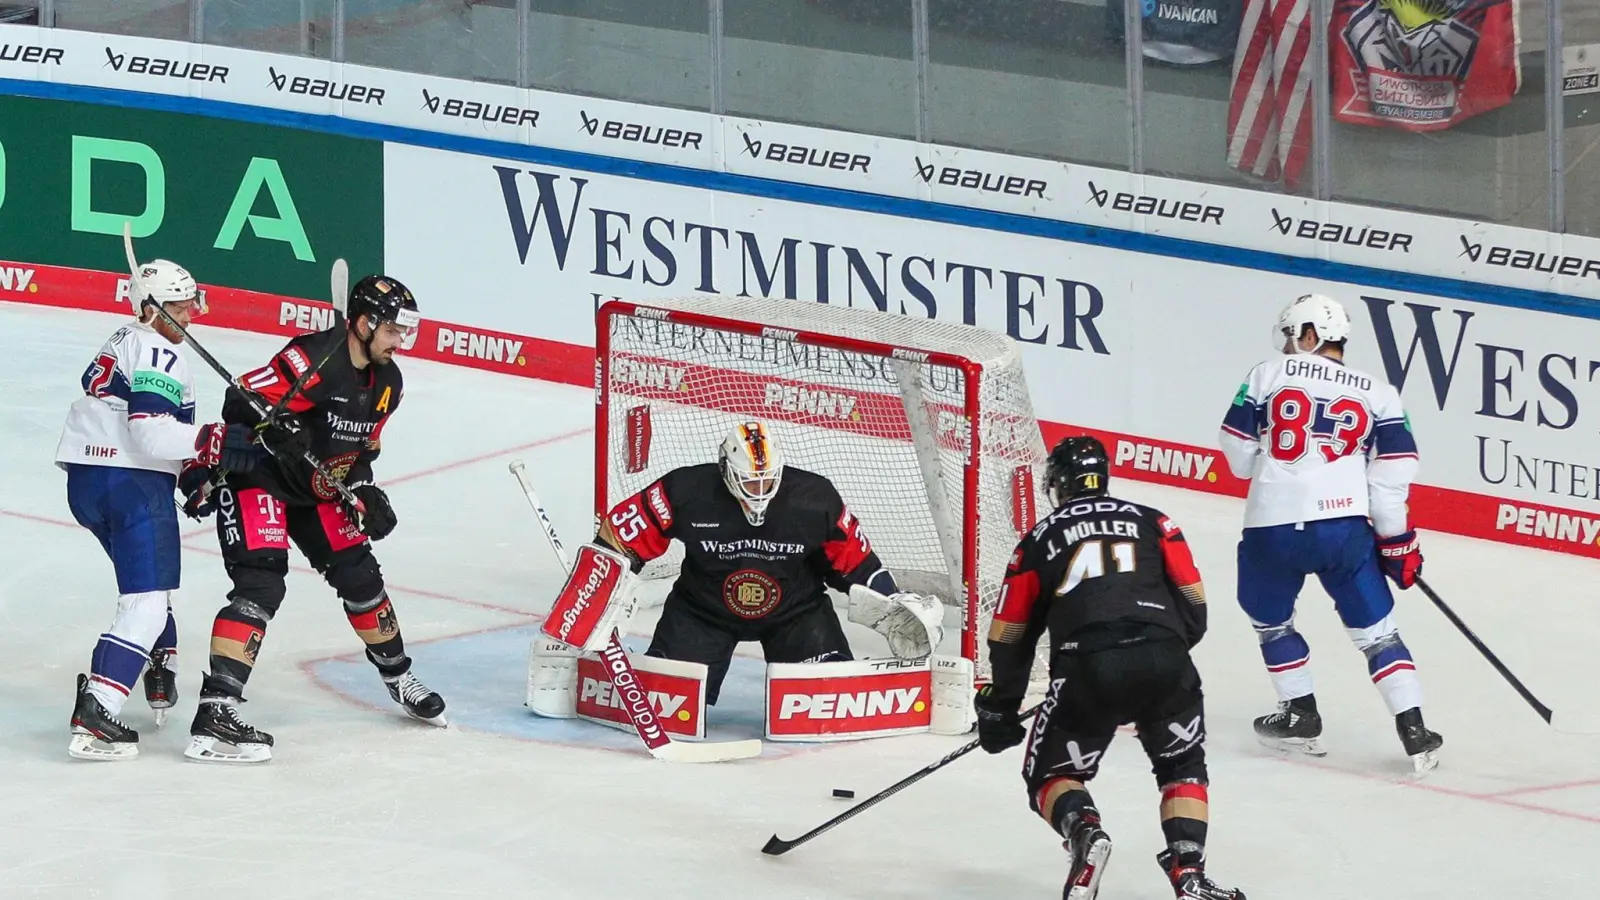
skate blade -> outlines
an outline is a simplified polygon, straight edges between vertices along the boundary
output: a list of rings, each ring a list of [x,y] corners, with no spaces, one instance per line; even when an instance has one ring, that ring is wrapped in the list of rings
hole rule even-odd
[[[1421,778],[1437,768],[1439,761],[1437,750],[1429,750],[1410,757],[1413,764],[1413,776]]]
[[[88,732],[74,732],[71,737],[68,750],[70,756],[77,759],[93,761],[118,761],[132,759],[138,757],[138,745],[134,743],[115,743],[107,742]]]
[[[1081,871],[1076,873],[1065,895],[1063,900],[1095,900],[1106,863],[1111,853],[1112,845],[1109,837],[1102,832],[1090,845],[1086,852]]]
[[[152,711],[154,723],[158,729],[163,727],[168,717],[168,707],[152,707]]]
[[[233,745],[208,736],[192,735],[190,745],[184,750],[184,756],[193,761],[213,763],[244,764],[266,762],[272,758],[271,747],[265,744],[248,743]]]
[[[1322,746],[1319,738],[1278,738],[1257,734],[1258,740],[1263,746],[1286,753],[1296,752],[1319,758],[1327,756],[1327,752]]]

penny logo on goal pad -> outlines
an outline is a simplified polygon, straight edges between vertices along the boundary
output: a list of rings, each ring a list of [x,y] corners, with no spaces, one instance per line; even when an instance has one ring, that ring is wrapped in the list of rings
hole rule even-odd
[[[755,619],[765,616],[777,606],[781,598],[781,589],[773,578],[757,570],[743,569],[730,574],[723,582],[723,600],[731,611],[742,618]]]

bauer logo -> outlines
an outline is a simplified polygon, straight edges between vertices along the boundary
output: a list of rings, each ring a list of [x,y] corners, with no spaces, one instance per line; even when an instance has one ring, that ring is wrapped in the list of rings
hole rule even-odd
[[[1218,477],[1213,468],[1216,459],[1215,455],[1118,439],[1114,459],[1114,466],[1129,466],[1138,471],[1154,473],[1180,479],[1215,483]]]
[[[591,116],[584,110],[580,110],[580,131],[594,137],[627,143],[654,145],[672,148],[700,149],[703,133],[667,127],[644,125],[616,120],[607,120]]]
[[[138,55],[118,53],[108,46],[103,49],[107,60],[104,66],[129,74],[171,78],[181,80],[226,84],[229,71],[228,67]]]
[[[451,328],[440,327],[437,334],[435,351],[440,354],[448,353],[456,356],[509,365],[526,366],[526,359],[521,353],[524,344],[522,340]]]
[[[1327,222],[1282,215],[1274,208],[1270,210],[1273,218],[1272,228],[1282,235],[1320,243],[1362,247],[1383,251],[1399,250],[1409,254],[1414,237],[1408,233],[1391,231],[1363,226],[1344,225],[1336,222]]]
[[[1089,193],[1089,202],[1102,209],[1108,207],[1116,211],[1221,226],[1225,211],[1222,207],[1186,201],[1173,200],[1147,195],[1137,195],[1126,192],[1115,192],[1097,187],[1092,180],[1086,183]]]
[[[1496,532],[1510,530],[1520,535],[1579,545],[1600,546],[1600,519],[1552,509],[1525,507],[1502,502],[1497,509],[1495,527]]]
[[[966,169],[950,166],[937,167],[931,163],[923,163],[919,157],[915,157],[916,173],[924,183],[936,183],[942,186],[961,188],[986,193],[1026,197],[1030,196],[1043,199],[1048,186],[1044,180],[1033,179],[976,169]]]
[[[1600,279],[1600,260],[1577,256],[1511,248],[1472,242],[1466,235],[1460,235],[1459,239],[1463,249],[1459,256],[1464,256],[1473,262],[1483,265],[1567,276]]]
[[[64,57],[64,49],[54,48],[35,45],[13,44],[0,43],[0,62],[13,62],[62,65]]]
[[[764,142],[740,131],[745,153],[753,159],[785,164],[843,171],[857,171],[868,175],[872,159],[870,155],[854,153],[817,147],[772,141]]]
[[[384,89],[301,76],[292,76],[286,73],[280,73],[275,67],[269,66],[269,83],[277,92],[295,95],[346,101],[358,104],[371,104],[382,106],[385,94]]]
[[[509,105],[467,101],[435,94],[424,88],[422,92],[424,109],[433,115],[449,118],[484,122],[490,124],[538,127],[539,110]]]

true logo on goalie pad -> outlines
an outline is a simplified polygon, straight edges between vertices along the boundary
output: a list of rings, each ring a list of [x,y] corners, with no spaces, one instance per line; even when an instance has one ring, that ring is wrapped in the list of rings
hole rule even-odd
[[[781,589],[776,581],[764,573],[751,569],[743,569],[733,573],[726,578],[723,585],[723,595],[726,606],[739,617],[750,619],[762,618],[776,608],[781,599]]]

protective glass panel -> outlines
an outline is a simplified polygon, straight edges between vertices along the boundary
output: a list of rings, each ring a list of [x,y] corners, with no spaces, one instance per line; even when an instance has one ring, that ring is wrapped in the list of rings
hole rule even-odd
[[[135,36],[187,40],[191,35],[189,3],[184,0],[57,0],[55,7],[56,27]]]
[[[333,51],[333,0],[207,0],[202,9],[202,35],[205,42],[277,53],[330,58]]]
[[[727,113],[876,134],[913,137],[916,129],[914,44],[911,0],[724,0],[723,96]]]
[[[517,22],[514,0],[489,0],[467,4],[459,0],[345,0],[345,60],[366,65],[459,78],[515,84],[517,73]]]
[[[707,110],[710,102],[711,45],[709,35],[710,14],[707,0],[652,0],[646,4],[624,0],[533,0],[529,24],[530,84],[535,87],[640,102]]]
[[[1564,136],[1567,230],[1574,233],[1600,237],[1600,3],[1593,0],[1563,0],[1564,45],[1562,59],[1565,129]]]

